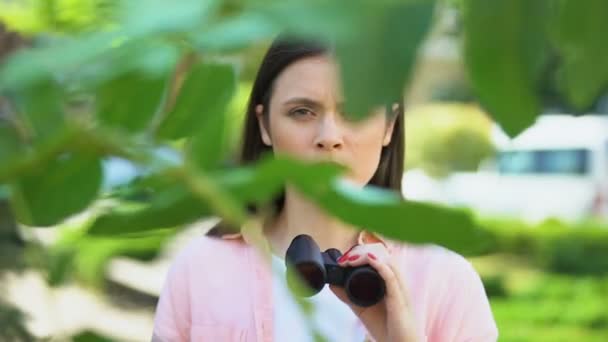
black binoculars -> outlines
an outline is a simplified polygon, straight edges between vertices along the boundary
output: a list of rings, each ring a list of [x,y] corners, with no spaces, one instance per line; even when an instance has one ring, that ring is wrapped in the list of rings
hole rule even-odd
[[[343,254],[337,249],[331,248],[322,253],[314,240],[306,234],[302,234],[295,237],[286,251],[287,282],[291,289],[299,289],[298,285],[302,283],[309,288],[302,296],[311,296],[320,292],[326,284],[336,285],[344,288],[347,295],[354,304],[363,307],[371,306],[382,300],[385,294],[385,282],[375,269],[368,265],[353,267],[341,267],[337,261]]]

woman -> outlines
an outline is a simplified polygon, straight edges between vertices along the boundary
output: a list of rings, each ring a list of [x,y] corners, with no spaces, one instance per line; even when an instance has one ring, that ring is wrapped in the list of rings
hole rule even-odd
[[[163,341],[313,341],[306,328],[312,326],[330,341],[362,341],[367,338],[377,341],[496,341],[498,333],[480,278],[469,262],[457,254],[435,245],[414,245],[391,241],[333,218],[289,185],[275,202],[275,215],[264,221],[261,234],[271,255],[272,264],[255,248],[247,229],[238,234],[227,234],[219,227],[192,242],[174,261],[159,301],[155,317],[154,340]],[[248,106],[241,159],[243,163],[254,162],[267,152],[292,156],[306,160],[330,160],[346,166],[348,179],[359,186],[371,184],[400,193],[404,150],[403,106],[399,98],[393,105],[376,109],[366,120],[354,122],[343,115],[338,69],[330,50],[323,45],[295,40],[277,39],[267,52],[256,78]],[[285,287],[283,256],[292,239],[302,233],[312,236],[322,250],[336,248],[346,252],[339,262],[343,266],[372,265],[385,280],[387,293],[382,301],[365,309],[352,304],[341,288],[329,286],[307,302],[313,307],[312,317],[306,318],[294,303]]]

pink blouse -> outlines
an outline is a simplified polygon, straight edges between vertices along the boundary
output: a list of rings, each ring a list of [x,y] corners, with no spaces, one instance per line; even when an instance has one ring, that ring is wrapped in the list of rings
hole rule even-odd
[[[272,277],[269,259],[239,234],[234,234],[221,239],[203,236],[194,239],[175,259],[170,269],[156,309],[153,341],[273,341],[273,312]],[[420,341],[438,342],[459,341],[497,341],[498,332],[484,288],[479,276],[468,260],[455,253],[436,245],[416,245],[390,241],[364,231],[359,236],[359,243],[383,242],[400,265],[404,279],[409,287],[409,298],[416,321],[417,333]]]

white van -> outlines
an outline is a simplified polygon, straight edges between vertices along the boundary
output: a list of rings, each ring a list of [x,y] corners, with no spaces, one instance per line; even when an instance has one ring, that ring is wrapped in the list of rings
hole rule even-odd
[[[495,142],[498,150],[497,157],[483,163],[478,173],[456,173],[450,176],[443,185],[447,202],[452,205],[472,207],[485,214],[519,217],[528,221],[536,222],[550,217],[554,217],[568,221],[576,221],[592,217],[608,218],[608,116],[588,115],[577,117],[566,115],[544,115],[539,117],[535,124],[513,139],[509,139],[499,128],[495,129]]]

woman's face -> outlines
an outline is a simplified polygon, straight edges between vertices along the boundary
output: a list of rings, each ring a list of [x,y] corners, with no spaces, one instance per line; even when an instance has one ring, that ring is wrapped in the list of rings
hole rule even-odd
[[[384,107],[376,109],[367,119],[358,122],[350,121],[342,112],[342,97],[337,65],[331,57],[323,55],[301,59],[288,66],[275,80],[269,106],[269,115],[268,128],[264,123],[262,105],[258,105],[256,109],[262,137],[265,144],[273,147],[274,153],[287,155],[309,161],[333,161],[348,168],[348,178],[361,186],[367,184],[374,174],[378,166],[382,147],[390,144],[394,121],[388,122]]]

